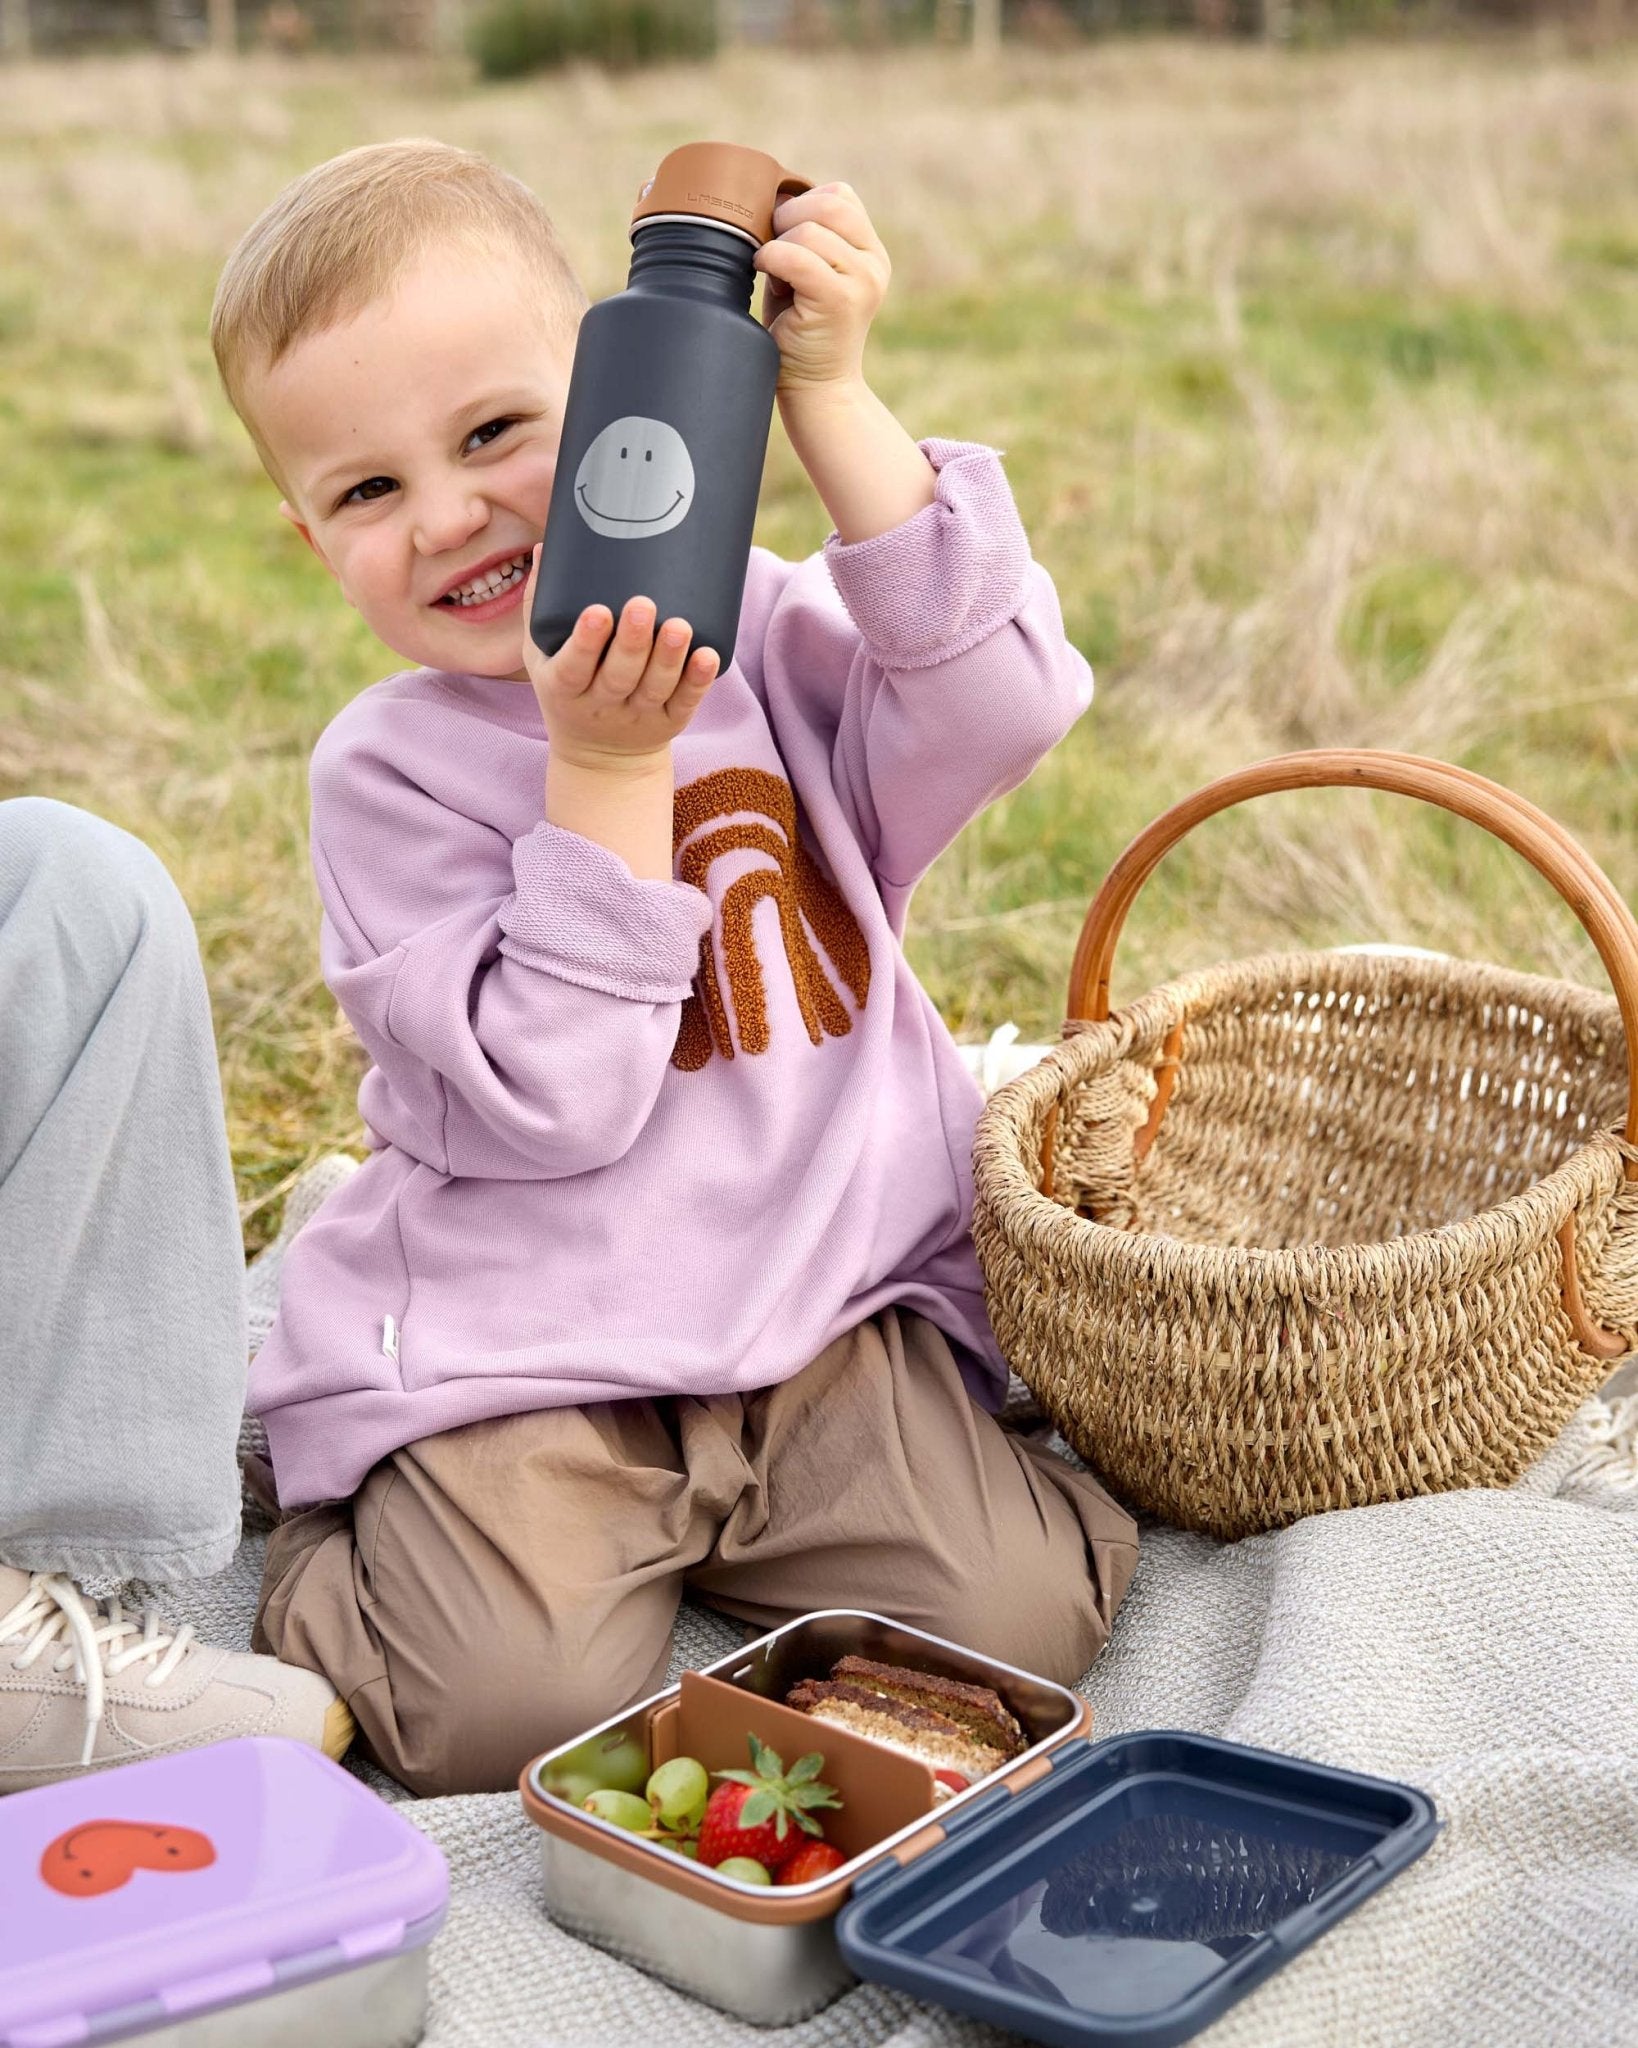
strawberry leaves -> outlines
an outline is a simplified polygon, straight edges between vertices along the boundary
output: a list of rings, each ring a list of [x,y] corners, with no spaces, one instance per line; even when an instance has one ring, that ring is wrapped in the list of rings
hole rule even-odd
[[[782,1757],[751,1734],[748,1738],[752,1769],[716,1772],[718,1778],[751,1788],[751,1795],[742,1805],[739,1816],[740,1825],[750,1827],[772,1820],[778,1841],[785,1841],[791,1820],[807,1834],[822,1835],[820,1824],[811,1817],[813,1810],[840,1807],[842,1803],[834,1788],[816,1781],[824,1761],[822,1753],[813,1752],[803,1756],[786,1772]]]
[[[802,1836],[823,1837],[815,1812],[842,1806],[836,1790],[817,1779],[824,1760],[818,1751],[804,1756],[787,1772],[783,1759],[752,1734],[748,1737],[751,1768],[716,1772],[721,1782],[708,1805],[701,1840],[701,1861],[713,1864],[729,1853],[748,1854],[772,1867],[796,1846]]]

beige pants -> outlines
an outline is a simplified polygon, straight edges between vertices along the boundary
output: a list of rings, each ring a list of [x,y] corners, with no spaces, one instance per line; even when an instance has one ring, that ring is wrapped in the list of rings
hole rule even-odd
[[[818,1607],[855,1606],[883,1613],[1067,1684],[1079,1679],[1103,1645],[1136,1563],[1136,1526],[1094,1481],[973,1406],[945,1336],[919,1315],[890,1308],[832,1344],[789,1382],[750,1394],[610,1403],[522,1414],[469,1425],[405,1447],[373,1469],[353,1501],[295,1512],[270,1536],[255,1647],[326,1675],[349,1702],[369,1751],[394,1776],[423,1795],[508,1788],[531,1757],[664,1686],[674,1619],[683,1590],[763,1630]]]

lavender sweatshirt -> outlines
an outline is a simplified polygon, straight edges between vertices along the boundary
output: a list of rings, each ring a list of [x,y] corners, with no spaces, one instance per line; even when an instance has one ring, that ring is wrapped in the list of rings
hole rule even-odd
[[[542,819],[546,737],[528,686],[423,668],[389,677],[346,706],[321,737],[312,762],[312,851],[323,908],[322,970],[373,1061],[359,1092],[372,1154],[290,1245],[275,1328],[252,1366],[250,1407],[265,1418],[282,1502],[294,1506],[352,1493],[371,1465],[405,1443],[482,1418],[566,1404],[762,1388],[792,1376],[829,1342],[891,1302],[920,1311],[951,1337],[975,1399],[996,1407],[1005,1384],[970,1240],[971,1144],[981,1095],[900,947],[915,882],[971,818],[1026,776],[1090,703],[1092,675],[1066,637],[1053,583],[1032,558],[996,451],[931,439],[937,499],[894,531],[793,562],[753,549],[735,657],[674,747],[676,878],[639,881],[616,855]]]

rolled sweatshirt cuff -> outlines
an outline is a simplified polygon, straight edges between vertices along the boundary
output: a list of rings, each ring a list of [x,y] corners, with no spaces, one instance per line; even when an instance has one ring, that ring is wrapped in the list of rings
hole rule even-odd
[[[1026,600],[1031,560],[1029,545],[997,450],[985,445],[930,438],[917,443],[936,472],[934,501],[896,527],[866,540],[843,544],[834,529],[824,544],[823,556],[839,595],[871,652],[885,668],[900,670],[928,667],[968,651],[1014,617]]]
[[[500,907],[501,953],[572,984],[639,1002],[676,1004],[688,996],[699,961],[700,939],[712,923],[712,904],[705,892],[685,882],[638,879],[616,854],[575,832],[543,821],[513,845],[514,895]]]

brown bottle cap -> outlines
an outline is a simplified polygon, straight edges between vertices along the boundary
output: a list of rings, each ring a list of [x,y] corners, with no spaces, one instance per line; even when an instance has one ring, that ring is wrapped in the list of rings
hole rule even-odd
[[[653,176],[641,186],[632,218],[633,228],[649,216],[682,214],[725,223],[753,237],[759,245],[773,238],[772,214],[779,198],[808,190],[812,182],[784,169],[773,156],[751,148],[727,143],[700,142],[681,146],[666,154]]]

